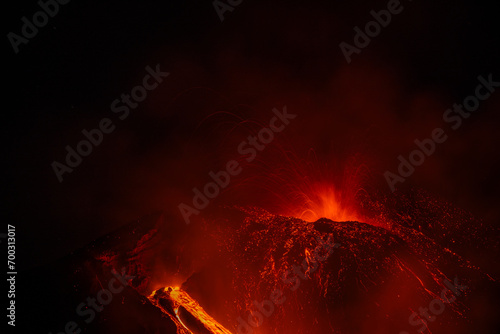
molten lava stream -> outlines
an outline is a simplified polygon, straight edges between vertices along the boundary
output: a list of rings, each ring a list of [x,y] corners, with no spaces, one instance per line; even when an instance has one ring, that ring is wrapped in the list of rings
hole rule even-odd
[[[204,310],[189,294],[178,287],[165,287],[155,291],[149,296],[149,300],[158,307],[173,320],[181,331],[180,334],[233,334],[207,314]]]

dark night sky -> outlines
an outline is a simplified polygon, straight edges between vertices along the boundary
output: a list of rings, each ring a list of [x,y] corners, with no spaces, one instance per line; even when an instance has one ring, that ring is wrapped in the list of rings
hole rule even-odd
[[[492,74],[500,79],[498,12],[495,7],[470,1],[403,1],[404,9],[348,66],[338,46],[341,41],[352,42],[354,25],[363,26],[370,18],[369,11],[385,8],[387,1],[267,1],[245,0],[221,23],[210,1],[73,1],[60,8],[60,12],[16,55],[5,38],[7,52],[6,105],[3,112],[4,182],[4,221],[17,225],[20,257],[26,268],[52,261],[141,216],[162,210],[174,213],[180,198],[188,198],[192,187],[205,182],[209,170],[228,160],[238,142],[237,138],[223,146],[224,129],[218,130],[217,120],[199,127],[205,117],[217,111],[228,111],[242,118],[267,122],[272,108],[285,105],[303,119],[284,133],[299,156],[313,147],[322,158],[337,154],[339,165],[358,150],[367,156],[375,183],[385,187],[382,173],[397,166],[396,156],[412,151],[414,139],[428,136],[433,128],[444,125],[441,119],[444,110],[473,92],[479,75]],[[403,186],[422,188],[473,213],[491,225],[498,225],[499,116],[500,96],[498,91],[457,131],[450,133],[450,138]],[[113,118],[117,127],[72,174],[66,174],[64,183],[59,183],[50,166],[51,161],[64,159],[65,145],[74,145],[82,138],[80,130],[93,128],[104,117]],[[113,100],[142,81],[146,66],[157,65],[171,74],[125,121],[119,121],[108,107]],[[29,16],[39,9],[35,1],[6,4],[6,31],[20,32],[21,16]]]

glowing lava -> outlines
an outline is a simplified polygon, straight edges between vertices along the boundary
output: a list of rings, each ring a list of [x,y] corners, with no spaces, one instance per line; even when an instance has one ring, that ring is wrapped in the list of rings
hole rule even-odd
[[[149,300],[166,314],[176,323],[179,330],[179,334],[195,334],[199,333],[216,334],[233,334],[207,314],[204,310],[189,294],[178,287],[165,287],[155,291],[149,296]]]
[[[329,165],[320,163],[313,152],[311,158],[306,160],[301,159],[289,152],[281,152],[274,168],[269,167],[266,171],[265,180],[261,185],[262,190],[272,195],[270,202],[269,211],[275,212],[285,216],[298,218],[310,222],[314,222],[321,218],[325,218],[335,221],[366,221],[360,214],[357,209],[359,202],[357,198],[360,192],[364,192],[362,186],[367,174],[365,165],[353,160],[346,169],[341,170],[333,164]],[[252,180],[252,184],[260,184],[256,180]]]
[[[306,221],[313,222],[321,218],[327,218],[336,221],[355,221],[359,220],[358,215],[350,208],[343,204],[341,193],[335,191],[334,187],[323,184],[316,184],[306,191],[297,193],[296,196],[297,209],[291,209],[289,216],[296,217]]]

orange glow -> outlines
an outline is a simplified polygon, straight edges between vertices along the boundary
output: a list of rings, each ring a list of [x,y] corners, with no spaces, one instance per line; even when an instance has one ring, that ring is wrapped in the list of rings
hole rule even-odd
[[[178,287],[166,287],[152,292],[148,299],[158,307],[174,321],[179,324],[189,333],[193,333],[188,324],[187,324],[181,319],[180,308],[182,307],[206,328],[210,333],[217,334],[233,334],[228,330],[226,329],[219,323],[205,312],[205,311],[189,294]],[[167,300],[173,309],[170,310],[159,302],[161,299]],[[173,314],[168,311],[173,311]]]
[[[364,192],[363,186],[367,175],[366,166],[359,157],[354,157],[345,166],[340,167],[333,163],[329,165],[320,163],[313,152],[308,159],[301,159],[288,152],[283,152],[275,159],[279,159],[278,166],[267,170],[262,187],[265,192],[272,195],[269,211],[311,222],[316,221],[321,218],[326,218],[336,221],[364,221],[356,208],[358,203],[356,198],[359,192]]]
[[[315,184],[313,185],[308,185],[306,191],[296,192],[293,207],[288,208],[286,215],[296,217],[308,221],[313,222],[321,218],[327,218],[336,221],[355,221],[360,219],[353,208],[349,206],[349,203],[343,203],[341,194],[335,190],[333,186],[326,184]]]

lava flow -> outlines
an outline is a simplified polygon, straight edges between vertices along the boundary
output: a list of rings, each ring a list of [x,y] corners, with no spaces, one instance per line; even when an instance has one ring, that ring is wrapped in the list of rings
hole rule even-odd
[[[190,297],[188,293],[177,287],[165,287],[154,291],[149,298],[152,303],[158,307],[174,321],[178,327],[180,334],[189,334],[193,333],[208,334],[232,334],[220,324],[206,313],[198,303]]]

